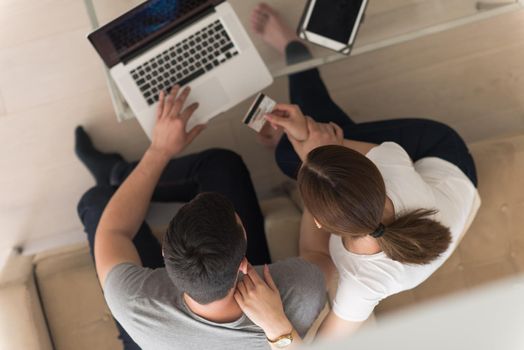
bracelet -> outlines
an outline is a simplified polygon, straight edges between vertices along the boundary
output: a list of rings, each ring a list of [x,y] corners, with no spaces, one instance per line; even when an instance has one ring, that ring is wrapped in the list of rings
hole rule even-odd
[[[293,340],[293,329],[291,329],[291,331],[287,334],[282,335],[277,338],[278,339],[272,340],[266,337],[269,343],[270,343],[274,345],[278,348],[284,348],[292,344]]]

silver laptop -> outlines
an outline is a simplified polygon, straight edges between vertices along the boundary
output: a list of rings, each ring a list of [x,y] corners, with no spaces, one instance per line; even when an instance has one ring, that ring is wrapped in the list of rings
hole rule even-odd
[[[151,138],[155,122],[155,114],[159,91],[169,91],[175,84],[191,86],[192,91],[187,103],[199,102],[200,106],[188,123],[188,130],[197,124],[205,123],[215,116],[237,104],[272,83],[273,79],[230,4],[224,0],[149,0],[87,36],[109,69],[110,73],[147,135]]]

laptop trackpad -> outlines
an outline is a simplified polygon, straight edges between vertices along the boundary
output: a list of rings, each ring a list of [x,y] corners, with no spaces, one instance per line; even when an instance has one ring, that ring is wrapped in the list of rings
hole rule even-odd
[[[191,86],[192,90],[185,106],[188,106],[194,102],[199,102],[199,107],[190,119],[186,128],[187,130],[191,130],[195,125],[208,123],[207,122],[219,113],[223,111],[223,107],[229,103],[229,98],[225,90],[220,82],[217,78],[211,78],[195,86]]]

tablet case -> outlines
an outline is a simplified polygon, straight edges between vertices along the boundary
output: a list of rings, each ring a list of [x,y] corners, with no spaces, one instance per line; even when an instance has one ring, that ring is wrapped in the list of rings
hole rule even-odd
[[[297,34],[300,38],[304,38],[306,40],[310,42],[307,36],[307,32],[303,29],[307,11],[309,8],[313,0],[307,0],[307,2],[301,17],[297,30]],[[338,52],[345,55],[350,55],[353,45],[348,44],[340,50],[334,50],[330,48],[327,49],[329,49],[333,51]],[[357,34],[361,23],[362,23],[365,17],[365,12],[357,29]],[[366,2],[366,7],[368,6],[367,5],[369,1]],[[317,43],[312,42],[313,44],[318,45]],[[321,47],[327,48],[327,47],[323,46]]]

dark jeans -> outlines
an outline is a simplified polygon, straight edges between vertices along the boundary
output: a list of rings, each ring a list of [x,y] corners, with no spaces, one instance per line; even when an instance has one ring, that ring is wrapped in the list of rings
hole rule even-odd
[[[395,142],[404,148],[413,161],[428,157],[437,157],[450,162],[460,168],[476,187],[477,185],[477,177],[474,162],[467,147],[461,137],[450,127],[442,123],[425,119],[402,119],[362,123],[356,123],[342,110],[332,100],[316,68],[289,76],[290,101],[301,108],[304,114],[310,116],[319,122],[333,122],[339,125],[344,131],[345,138],[360,141],[379,144],[388,141]],[[285,135],[284,134],[276,150],[276,161],[282,171],[288,176],[295,179],[302,163]],[[306,47],[298,42],[291,42],[286,49],[287,63],[292,63],[310,55]]]
[[[247,257],[250,262],[255,265],[270,263],[269,252],[265,236],[263,217],[249,172],[240,156],[231,151],[219,149],[212,149],[200,153],[175,159],[169,162],[154,192],[152,200],[160,202],[188,202],[200,192],[217,192],[226,196],[233,204],[245,227],[248,241]],[[98,224],[105,207],[118,187],[107,187],[97,186],[86,192],[78,204],[78,213],[87,235],[91,251],[93,253],[95,235]],[[145,221],[141,226],[133,241],[144,266],[151,268],[158,268],[164,266],[160,244],[152,234],[150,227]],[[136,166],[137,162],[132,163],[122,162],[114,166],[112,181],[121,184]],[[125,350],[140,349],[117,322],[118,327]]]

